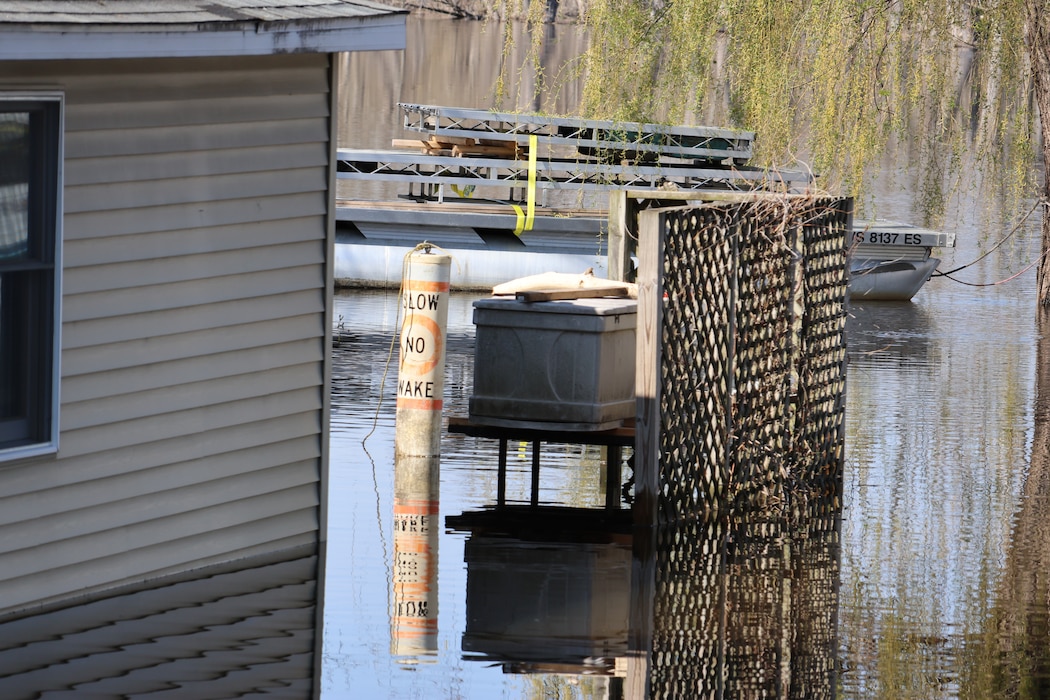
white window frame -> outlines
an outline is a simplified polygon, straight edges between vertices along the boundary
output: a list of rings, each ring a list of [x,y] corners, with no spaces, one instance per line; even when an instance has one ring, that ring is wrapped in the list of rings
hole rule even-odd
[[[38,424],[35,430],[41,434],[11,445],[0,442],[0,463],[55,453],[59,450],[59,432],[61,333],[62,244],[64,161],[64,92],[52,90],[5,90],[0,87],[0,111],[11,112],[13,103],[44,105],[54,111],[53,126],[55,133],[44,135],[47,147],[54,159],[52,165],[54,169],[46,180],[46,188],[53,191],[45,195],[55,209],[48,218],[45,234],[52,236],[52,294],[50,301],[51,323],[49,347],[39,348],[50,353],[50,386],[42,388],[46,394],[37,398],[42,404],[37,412],[48,421],[46,426]]]

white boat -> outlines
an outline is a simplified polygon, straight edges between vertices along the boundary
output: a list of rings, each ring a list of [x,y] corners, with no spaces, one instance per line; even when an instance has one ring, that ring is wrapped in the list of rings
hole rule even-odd
[[[848,253],[850,264],[849,292],[851,299],[906,301],[911,299],[930,278],[940,262],[939,258],[931,257],[934,248],[955,246],[955,233],[934,231],[897,222],[855,220],[853,240]]]

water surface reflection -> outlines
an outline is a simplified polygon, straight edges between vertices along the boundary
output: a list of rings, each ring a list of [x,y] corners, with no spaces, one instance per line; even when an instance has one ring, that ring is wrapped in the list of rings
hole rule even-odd
[[[386,698],[418,696],[542,698],[561,688],[572,697],[634,697],[646,680],[669,697],[692,697],[695,691],[740,698],[769,688],[787,697],[830,697],[834,683],[836,590],[839,529],[836,492],[808,501],[797,519],[787,520],[769,515],[678,523],[665,529],[643,560],[633,541],[629,506],[605,508],[604,462],[599,448],[551,444],[543,449],[538,509],[530,507],[531,445],[510,445],[506,504],[497,506],[497,442],[448,432],[443,436],[438,510],[448,527],[427,550],[437,566],[436,643],[409,655],[398,643],[397,603],[388,592],[397,590],[398,480],[392,445],[394,359],[387,367],[390,334],[395,331],[396,292],[341,293],[335,302],[341,331],[334,352],[339,388],[333,399],[332,483],[325,627],[325,691],[329,696]],[[448,415],[466,415],[473,368],[471,295],[451,295],[446,403]],[[628,639],[629,618],[640,610],[651,618],[651,664],[631,664],[638,650]],[[376,423],[377,429],[363,446],[360,442]],[[386,399],[377,407],[380,386]]]
[[[1011,525],[1025,482],[1032,435],[1035,330],[1028,302],[1018,290],[988,290],[983,293],[941,283],[913,305],[881,304],[855,305],[849,325],[850,363],[847,393],[847,461],[845,473],[840,620],[843,696],[850,697],[989,697],[984,692],[997,684],[988,664],[978,664],[995,610],[997,592],[1003,590],[1004,564],[1014,536]]]
[[[296,557],[259,562],[247,568],[206,573],[189,573],[174,582],[0,624],[0,697],[10,700],[21,698],[224,698],[257,696],[297,699],[314,696],[318,560],[317,554],[299,551]]]
[[[1043,403],[1036,403],[1037,333],[1033,317],[1034,275],[1030,272],[1004,285],[972,288],[934,277],[909,304],[855,304],[848,322],[847,438],[841,523],[837,532],[825,514],[801,523],[707,524],[716,531],[700,534],[668,585],[694,587],[710,605],[669,595],[655,619],[667,619],[668,660],[688,647],[696,662],[679,680],[698,696],[758,695],[758,686],[731,685],[738,670],[760,665],[774,691],[805,692],[792,684],[828,662],[827,645],[833,639],[837,670],[830,690],[847,698],[1046,697],[1047,578],[1046,467],[1048,452]],[[439,538],[439,621],[435,653],[415,660],[391,657],[389,605],[392,543],[392,380],[385,383],[383,408],[377,412],[396,303],[385,295],[369,293],[336,298],[346,332],[335,356],[328,594],[323,688],[329,697],[366,698],[436,697],[469,698],[615,697],[620,682],[628,692],[627,676],[503,673],[505,660],[473,661],[463,648],[468,621],[468,534],[442,532]],[[498,30],[495,25],[412,21],[409,51],[348,56],[342,146],[382,148],[401,133],[394,106],[399,101],[489,108]],[[446,433],[441,468],[440,521],[494,504],[498,476],[493,442]],[[997,221],[997,201],[976,170],[961,168],[943,227],[957,233],[958,248],[941,251],[945,270],[976,260],[1008,229]],[[600,450],[568,445],[546,450],[540,501],[554,507],[600,508],[604,497]],[[865,207],[865,214],[923,224],[922,188],[907,165],[918,161],[903,147],[887,155]],[[469,297],[454,298],[446,397],[450,413],[465,415],[473,370]],[[1037,256],[1039,220],[1031,219],[1024,234],[957,276],[985,284],[1011,277]],[[734,661],[725,635],[735,610],[740,624],[779,632]],[[511,447],[507,501],[529,500],[529,452],[523,444]],[[552,44],[545,68],[552,75],[571,63],[586,38],[565,32]],[[556,109],[572,112],[580,83],[568,80]],[[831,620],[827,606],[836,569],[841,583]],[[729,585],[738,580],[752,592],[734,598]],[[516,533],[519,544],[532,547],[536,533]],[[787,598],[805,625],[784,613]],[[813,575],[813,600],[799,599]],[[375,423],[378,428],[363,450],[359,442]],[[802,637],[812,637],[814,651],[797,647]],[[345,196],[381,196],[378,192],[344,191]],[[828,690],[822,674],[813,692]]]
[[[820,500],[796,522],[765,518],[697,524],[658,563],[651,593],[632,586],[627,606],[652,605],[654,660],[648,678],[665,689],[702,688],[714,697],[744,697],[769,690],[796,697],[970,697],[1042,682],[1047,617],[1042,484],[1047,440],[1034,415],[1036,333],[1024,299],[1008,290],[981,297],[958,287],[929,288],[915,304],[854,304],[848,324],[847,455],[841,514]],[[333,402],[332,498],[323,686],[327,697],[551,697],[630,697],[631,679],[620,633],[625,542],[631,531],[612,521],[565,525],[554,516],[575,510],[602,512],[605,493],[600,449],[553,445],[544,451],[539,502],[562,513],[543,516],[548,532],[512,518],[505,523],[456,521],[466,513],[493,513],[497,490],[496,441],[445,432],[440,477],[440,520],[453,528],[438,535],[439,625],[433,653],[413,659],[391,653],[390,583],[393,546],[393,388],[388,376],[383,407],[376,411],[396,310],[395,293],[355,291],[335,300],[344,330],[334,356],[338,384]],[[452,295],[446,398],[450,415],[466,415],[472,373],[471,295]],[[530,497],[530,448],[511,444],[507,488],[508,508],[524,508]],[[376,421],[379,428],[362,449],[360,441]],[[564,637],[561,650],[543,635]]]

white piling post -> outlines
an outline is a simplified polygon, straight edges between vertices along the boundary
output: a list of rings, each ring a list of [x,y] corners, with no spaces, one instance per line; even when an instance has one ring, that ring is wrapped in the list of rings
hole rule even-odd
[[[401,329],[395,436],[395,457],[439,457],[445,360],[445,339],[447,324],[451,257],[443,254],[433,254],[427,248],[411,252],[406,258],[401,301],[405,319]]]
[[[395,463],[394,526],[394,554],[392,576],[391,653],[409,663],[418,662],[436,654],[438,649],[438,557],[440,524],[438,494],[438,460],[434,458],[403,457]]]
[[[410,657],[430,656],[437,652],[437,562],[439,519],[439,467],[449,287],[451,259],[448,255],[431,253],[427,246],[408,254],[405,260],[401,302],[404,319],[400,334],[395,440],[394,544],[391,651],[395,656]]]

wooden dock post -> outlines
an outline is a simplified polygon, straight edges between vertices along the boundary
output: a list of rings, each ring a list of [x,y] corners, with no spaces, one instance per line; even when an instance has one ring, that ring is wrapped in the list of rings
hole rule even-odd
[[[608,216],[607,266],[609,279],[619,281],[626,281],[625,276],[627,255],[626,254],[626,238],[627,234],[626,209],[627,199],[625,190],[614,190],[609,193]]]
[[[637,323],[636,332],[636,396],[637,408],[635,442],[635,500],[633,506],[634,536],[634,551],[631,589],[636,597],[630,610],[628,643],[629,655],[624,698],[649,698],[650,674],[652,666],[653,600],[655,581],[655,549],[660,468],[659,460],[660,440],[660,394],[661,331],[663,319],[663,217],[659,209],[639,213],[639,255]]]
[[[651,527],[656,524],[657,495],[659,490],[660,395],[661,329],[663,317],[663,290],[662,277],[663,235],[660,211],[643,211],[639,216],[640,228],[638,296],[636,339],[636,395],[637,409],[635,443],[635,485],[634,522],[637,527]]]
[[[631,255],[636,252],[635,230],[639,208],[634,199],[628,195],[627,190],[612,190],[609,195],[608,216],[608,230],[607,263],[609,279],[619,281],[632,282],[633,272],[631,265]]]

